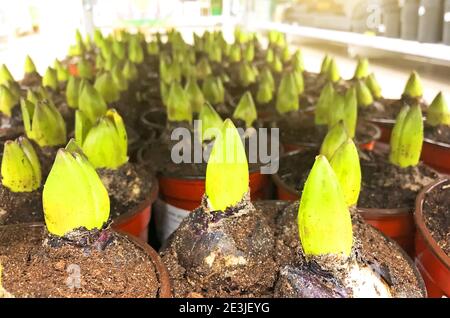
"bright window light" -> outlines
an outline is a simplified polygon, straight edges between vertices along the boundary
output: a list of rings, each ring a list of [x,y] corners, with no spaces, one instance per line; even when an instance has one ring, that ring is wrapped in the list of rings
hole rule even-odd
[[[421,16],[425,15],[426,11],[425,7],[424,6],[420,6],[419,10],[418,11],[419,16]]]

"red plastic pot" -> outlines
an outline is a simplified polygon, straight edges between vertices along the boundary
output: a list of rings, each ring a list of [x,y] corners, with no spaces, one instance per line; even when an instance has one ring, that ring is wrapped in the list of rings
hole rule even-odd
[[[135,236],[146,242],[148,241],[148,226],[151,218],[152,206],[158,195],[158,184],[155,178],[152,183],[152,188],[150,194],[146,200],[144,201],[134,209],[127,212],[114,219],[112,224],[113,228],[130,234]]]
[[[449,181],[447,178],[436,182],[423,189],[416,198],[416,209],[414,214],[414,218],[417,228],[417,233],[415,241],[415,262],[423,277],[426,285],[429,297],[436,298],[445,296],[446,297],[450,297],[450,259],[438,245],[430,233],[424,222],[423,215],[423,204],[427,193],[433,190],[437,187]]]
[[[422,151],[421,158],[423,162],[441,172],[445,173],[450,174],[450,146],[449,144],[437,142],[429,139],[424,139]]]
[[[79,73],[78,72],[77,64],[70,63],[68,66],[68,68],[70,75],[77,77],[78,77]]]
[[[205,191],[205,178],[179,178],[162,176],[159,178],[160,196],[163,201],[178,208],[191,211],[198,207],[201,203],[201,199]],[[249,178],[250,186],[250,192],[252,200],[260,200],[266,198],[266,193],[269,182],[269,179],[267,175],[262,175],[259,171],[251,173]]]
[[[395,123],[395,120],[389,119],[370,119],[369,122],[376,125],[380,130],[381,134],[380,135],[379,141],[385,143],[389,143],[393,127]]]

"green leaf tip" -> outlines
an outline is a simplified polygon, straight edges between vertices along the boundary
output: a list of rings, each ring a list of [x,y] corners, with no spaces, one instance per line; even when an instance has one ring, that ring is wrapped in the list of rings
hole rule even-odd
[[[189,98],[185,91],[179,82],[175,82],[171,85],[167,101],[167,114],[169,122],[179,122],[186,121],[191,123],[193,118],[192,108],[190,103]]]
[[[363,81],[358,81],[356,85],[356,90],[358,102],[358,106],[361,107],[367,107],[373,104],[374,100],[371,91]]]
[[[212,70],[208,60],[206,58],[202,58],[197,64],[195,73],[198,78],[200,79],[204,79],[208,76],[212,74]]]
[[[450,126],[450,108],[442,92],[440,92],[434,99],[430,106],[428,107],[426,115],[426,123],[431,126],[435,127],[441,125]]]
[[[54,63],[54,69],[55,69],[58,82],[63,83],[67,82],[68,78],[69,78],[70,74],[67,68],[57,59],[56,59]]]
[[[127,135],[124,123],[121,116],[113,108],[107,111],[106,115],[101,117],[92,127],[82,112],[77,111],[76,118],[76,125],[75,130],[77,143],[79,144],[90,161],[95,168],[106,168],[115,170],[120,167],[128,161],[128,144]]]
[[[244,146],[238,131],[230,119],[226,119],[222,127],[220,136],[216,137],[207,166],[205,186],[206,193],[211,210],[216,211],[224,211],[228,208],[234,206],[241,201],[249,190],[249,176],[248,165]]]
[[[236,44],[231,45],[229,55],[229,60],[234,63],[237,63],[241,61],[242,59],[242,53],[240,45],[236,43]]]
[[[43,205],[45,222],[49,233],[61,237],[76,229],[85,228],[89,230],[97,229],[101,230],[108,220],[110,211],[110,203],[108,194],[106,189],[94,168],[85,156],[78,150],[73,150],[73,145],[63,149],[59,149],[54,163],[44,186],[43,195]]]
[[[122,70],[123,76],[124,76],[126,80],[133,81],[137,79],[138,77],[138,70],[136,65],[130,61],[126,61]]]
[[[42,85],[45,87],[51,88],[54,92],[55,91],[58,89],[59,85],[58,81],[57,74],[56,70],[50,67],[48,67],[42,79]]]
[[[6,84],[8,82],[14,82],[14,79],[11,73],[5,64],[2,64],[0,68],[0,85]]]
[[[336,151],[349,137],[347,133],[347,130],[343,121],[341,121],[330,129],[325,137],[320,150],[320,154],[325,156],[330,161]]]
[[[205,99],[203,94],[197,82],[197,80],[193,79],[189,79],[186,84],[185,89],[187,95],[192,108],[193,113],[200,113],[200,112],[202,108],[205,103]]]
[[[419,98],[423,96],[423,88],[421,80],[419,74],[415,71],[413,71],[410,76],[405,86],[404,93],[402,93],[406,96],[413,98]]]
[[[25,137],[20,137],[13,141],[6,141],[4,146],[1,167],[2,184],[12,192],[31,192],[36,190],[40,187],[42,179],[41,166],[37,155],[31,143]]]
[[[78,102],[78,106],[81,111],[87,116],[93,124],[97,119],[105,114],[107,110],[107,105],[102,96],[90,83],[86,81],[80,84],[80,89]]]
[[[294,75],[291,73],[286,73],[282,78],[278,90],[277,98],[276,103],[276,109],[279,114],[282,114],[298,110],[300,106],[299,103],[298,93],[298,89],[296,81]]]
[[[328,74],[332,58],[330,56],[326,55],[323,59],[322,61],[320,74],[324,75]]]
[[[247,128],[252,127],[253,122],[257,119],[257,111],[251,94],[248,90],[241,98],[234,112],[232,117],[235,119],[239,119],[244,121]]]
[[[92,79],[94,75],[93,72],[92,66],[90,64],[86,59],[82,58],[77,64],[78,74],[80,78],[87,79]]]
[[[120,97],[120,93],[119,89],[113,79],[113,76],[108,72],[104,72],[104,73],[97,77],[94,84],[94,87],[97,91],[102,97],[104,101],[108,104],[118,101]]]
[[[272,86],[269,82],[265,81],[261,81],[259,84],[256,99],[258,104],[266,104],[272,101],[273,99],[273,90]]]
[[[328,80],[334,83],[337,83],[340,79],[341,78],[339,68],[335,60],[333,59],[332,58],[328,67],[328,71],[327,74]]]
[[[333,100],[334,102],[334,97],[336,93],[333,85],[330,81],[322,90],[315,108],[315,125],[324,125],[328,124],[328,119],[329,113],[332,108]]]
[[[240,64],[239,71],[239,76],[241,84],[243,87],[247,87],[252,84],[256,82],[257,78],[257,74],[255,70],[252,65],[251,66],[248,62],[244,62]]]
[[[200,134],[201,142],[215,139],[218,134],[220,134],[223,125],[223,121],[219,114],[215,110],[207,101],[200,110],[199,119],[201,123],[202,127]]]
[[[346,258],[350,256],[353,242],[353,233],[350,213],[344,198],[340,184],[333,170],[325,156],[319,154],[316,159],[304,186],[298,213],[298,222],[299,234],[303,250],[307,257],[316,256],[333,255],[342,256]]]
[[[202,90],[204,96],[208,102],[209,102],[213,105],[224,103],[225,99],[225,90],[223,84],[223,83],[220,77],[209,76],[203,81]]]
[[[24,69],[25,74],[31,74],[36,72],[36,67],[33,61],[29,55],[27,55],[25,59],[24,68]]]
[[[378,82],[374,74],[372,72],[366,79],[365,83],[371,92],[373,97],[377,99],[380,99],[382,96],[382,91],[381,87]]]
[[[130,40],[128,44],[128,56],[130,61],[137,64],[141,64],[143,62],[144,58],[144,52],[140,42],[138,38],[134,36],[130,39]]]
[[[68,106],[74,109],[78,109],[78,103],[80,88],[80,79],[77,78],[73,76],[69,76],[67,84],[65,93],[66,97],[66,101]]]
[[[368,77],[370,73],[369,60],[366,58],[361,58],[360,60],[359,58],[355,71],[354,78],[359,80],[364,79]]]
[[[361,170],[358,151],[353,141],[349,138],[335,152],[331,159],[330,164],[334,171],[338,180],[344,195],[345,201],[348,206],[354,206],[357,204],[361,187]]]
[[[411,166],[416,166],[419,162],[421,153],[424,134],[424,128],[421,109],[419,105],[417,104],[410,107],[407,105],[404,106],[397,117],[396,122],[391,134],[390,146],[391,148],[389,158],[390,162],[395,165],[404,168]]]
[[[5,85],[1,84],[0,87],[0,112],[6,116],[11,118],[13,108],[18,104],[18,99],[13,93],[11,89]]]
[[[41,147],[54,146],[58,146],[66,143],[67,139],[66,125],[62,116],[53,103],[46,100],[39,101],[36,105],[26,100],[22,100],[21,104],[22,118],[23,118],[25,131],[28,138],[34,141]]]

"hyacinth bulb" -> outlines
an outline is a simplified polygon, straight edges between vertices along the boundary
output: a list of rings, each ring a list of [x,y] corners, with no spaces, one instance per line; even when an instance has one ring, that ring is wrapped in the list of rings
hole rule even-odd
[[[410,76],[405,86],[404,92],[403,94],[408,97],[415,98],[419,98],[423,96],[423,86],[420,77],[416,71],[413,71]]]
[[[42,85],[45,87],[50,88],[54,91],[56,91],[58,89],[59,85],[57,77],[57,74],[54,68],[48,67],[42,79]]]
[[[25,137],[21,137],[13,141],[11,140],[5,142],[2,159],[1,168],[2,184],[12,192],[29,192],[37,190],[41,186],[42,176],[39,159],[31,143]]]
[[[192,108],[187,94],[179,82],[174,82],[171,86],[168,97],[167,102],[167,116],[169,122],[181,122],[186,121],[191,123],[193,117]]]
[[[293,73],[288,73],[283,76],[279,86],[276,103],[276,109],[279,114],[282,114],[298,110],[300,106],[299,103],[297,85]]]
[[[27,55],[25,59],[24,68],[24,72],[25,74],[29,74],[36,73],[37,71],[36,67],[33,61],[29,55]]]
[[[347,130],[343,121],[341,121],[330,129],[325,137],[321,146],[320,154],[325,156],[330,161],[336,151],[349,137],[347,133]]]
[[[80,79],[77,78],[73,76],[70,76],[68,80],[65,93],[66,97],[66,101],[68,106],[74,109],[78,108],[78,103],[80,87]]]
[[[338,178],[324,155],[317,156],[304,186],[298,212],[298,222],[299,234],[303,250],[306,256],[321,256],[328,255],[341,256],[345,258],[349,257],[351,253],[353,242],[353,235],[351,217]]]
[[[185,90],[192,108],[193,113],[200,113],[200,112],[202,108],[205,103],[205,99],[201,90],[197,82],[197,80],[191,78],[187,83],[185,87]]]
[[[215,139],[218,134],[220,134],[221,129],[223,124],[223,120],[220,116],[210,104],[207,102],[205,102],[199,114],[199,119],[201,123],[203,129],[199,132],[199,136],[202,142]]]
[[[450,107],[441,91],[435,98],[429,107],[427,111],[427,116],[426,123],[431,126],[435,127],[441,125],[450,126]]]
[[[91,163],[96,168],[118,169],[129,160],[127,155],[128,147],[127,134],[122,118],[113,108],[107,111],[106,115],[102,117],[92,126],[87,117],[81,111],[77,111],[76,116],[76,129],[75,127],[77,145],[79,144]]]
[[[41,147],[65,145],[67,139],[66,126],[64,119],[53,103],[47,100],[43,100],[35,104],[33,104],[27,100],[23,99],[21,103],[21,108],[25,131],[28,138],[36,142]]]
[[[107,191],[95,169],[73,140],[64,149],[59,149],[54,163],[44,186],[43,195],[43,202],[44,216],[47,229],[51,234],[62,237],[76,229],[83,228],[87,230],[101,230],[109,219],[110,211],[110,203]]]
[[[239,119],[244,121],[247,128],[252,127],[253,122],[257,119],[257,112],[251,93],[247,91],[242,97],[240,100],[238,105],[235,110],[233,114],[233,118],[235,119]]]
[[[11,117],[13,108],[18,104],[18,99],[19,98],[14,95],[9,87],[5,85],[0,85],[0,112],[4,115],[8,117]]]
[[[118,101],[120,97],[120,93],[119,89],[113,79],[113,78],[109,72],[104,72],[104,73],[97,77],[95,81],[94,87],[97,91],[102,97],[104,101],[108,104]]]
[[[88,82],[83,82],[83,84],[80,84],[80,89],[78,103],[78,107],[87,117],[93,124],[97,119],[105,114],[107,110],[107,105],[103,98],[97,90]]]
[[[240,136],[236,128],[229,118],[223,124],[220,134],[216,137],[207,166],[205,185],[205,193],[207,197],[208,205],[211,211],[225,211],[226,209],[234,206],[241,201],[249,190],[249,172],[245,149]]]

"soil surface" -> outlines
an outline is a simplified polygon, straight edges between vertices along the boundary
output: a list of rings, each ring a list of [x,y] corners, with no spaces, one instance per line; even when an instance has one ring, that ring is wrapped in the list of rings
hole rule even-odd
[[[276,279],[277,269],[274,251],[274,235],[273,230],[274,218],[278,211],[273,209],[265,215],[251,204],[248,196],[235,207],[222,212],[207,210],[205,197],[201,206],[184,219],[179,228],[171,235],[161,253],[163,261],[168,268],[173,283],[174,297],[268,297],[272,295],[272,289]],[[272,216],[267,218],[263,215]]]
[[[11,191],[0,183],[0,225],[17,224],[22,223],[41,222],[43,219],[42,196],[42,188],[35,191],[29,192],[17,193]]]
[[[0,258],[3,268],[1,280],[4,289],[15,297],[36,297],[40,298],[65,297],[83,297],[152,298],[158,296],[160,285],[155,267],[151,259],[144,251],[127,238],[109,230],[101,231],[97,240],[93,244],[85,246],[79,246],[60,239],[50,239],[44,227],[24,227],[10,226],[0,228]]]
[[[275,290],[275,297],[313,297],[338,298],[352,296],[349,291],[334,274],[327,270],[322,269],[319,265],[313,262],[307,262],[303,253],[298,231],[297,218],[299,203],[296,202],[284,210],[277,219],[276,240],[276,249],[277,261],[280,267],[280,275]],[[424,297],[422,287],[424,281],[413,271],[413,263],[405,253],[392,241],[385,238],[375,229],[364,222],[357,212],[352,211],[352,216],[354,240],[351,259],[355,260],[361,266],[367,266],[381,276],[390,289],[393,297]]]
[[[128,163],[126,163],[116,170],[106,169],[98,169],[97,171],[108,192],[110,198],[111,208],[110,214],[113,219],[125,213],[135,209],[147,199],[149,199],[154,180],[151,172],[139,165]]]
[[[434,141],[439,142],[446,144],[450,146],[450,126],[445,126],[441,125],[436,127],[432,127],[427,125],[425,125],[424,136],[426,138]]]
[[[423,206],[423,214],[425,223],[431,235],[441,249],[450,257],[450,182],[445,182],[426,195]]]
[[[425,165],[420,163],[415,167],[401,168],[389,163],[387,154],[378,153],[376,152],[364,152],[365,155],[361,156],[362,183],[360,196],[358,206],[362,208],[380,208],[384,209],[405,208],[412,208],[415,203],[415,199],[418,193],[421,189],[439,178],[439,174]]]
[[[407,98],[397,99],[399,100],[391,99],[387,99],[383,98],[376,101],[370,106],[358,109],[359,115],[368,120],[373,119],[386,119],[395,120],[400,111],[404,105],[412,105],[418,101],[414,100],[408,100]],[[423,112],[425,113],[428,106],[423,100],[419,100],[419,102]]]

